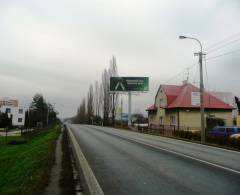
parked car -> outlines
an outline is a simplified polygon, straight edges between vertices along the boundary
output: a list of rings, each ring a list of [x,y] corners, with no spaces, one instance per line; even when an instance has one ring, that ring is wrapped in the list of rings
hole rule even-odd
[[[235,126],[217,126],[215,127],[211,130],[208,131],[208,134],[211,135],[215,135],[227,137],[231,137],[231,136],[236,134],[240,134],[240,128]]]
[[[232,138],[240,139],[240,133],[236,133],[238,134],[233,134],[229,137]]]

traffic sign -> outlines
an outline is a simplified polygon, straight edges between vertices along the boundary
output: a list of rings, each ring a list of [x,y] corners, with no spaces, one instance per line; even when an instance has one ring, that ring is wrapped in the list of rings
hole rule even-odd
[[[110,77],[110,91],[121,91],[125,92],[130,91],[134,91],[138,92],[143,91],[148,91],[149,89],[149,78],[147,77]]]

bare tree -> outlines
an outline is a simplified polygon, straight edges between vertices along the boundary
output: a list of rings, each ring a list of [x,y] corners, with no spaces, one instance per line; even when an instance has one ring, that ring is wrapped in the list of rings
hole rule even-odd
[[[109,124],[109,86],[110,88],[109,83],[109,74],[107,70],[105,68],[104,71],[102,75],[102,84],[103,92],[102,90],[103,95],[102,93],[103,99],[103,125],[104,125],[108,126]]]
[[[104,96],[103,98],[104,95],[102,82],[99,87],[99,113],[100,117],[104,118],[103,117],[103,102]]]
[[[98,81],[95,81],[94,94],[94,104],[95,110],[94,108],[95,112],[95,116],[98,117],[99,117],[100,113],[99,115],[100,110],[99,112],[100,108],[100,90],[99,86]]]
[[[87,99],[87,119],[89,124],[91,124],[93,119],[94,113],[94,102],[93,91],[93,87],[94,86],[90,85],[88,94]]]
[[[118,94],[116,93],[111,93],[109,98],[110,103],[109,108],[111,113],[112,119],[112,124],[114,127],[115,123],[115,120],[116,108],[118,104]],[[110,61],[109,74],[109,78],[112,77],[118,76],[118,73],[116,60],[115,56],[112,56],[112,59]]]
[[[116,57],[115,59],[114,55],[110,61],[110,65],[107,71],[105,68],[102,74],[102,81],[100,85],[99,86],[98,81],[95,82],[94,91],[93,89],[93,85],[90,85],[89,91],[87,95],[87,111],[86,113],[85,100],[84,98],[78,110],[76,117],[75,116],[76,121],[80,121],[82,122],[84,117],[84,122],[86,122],[91,123],[94,115],[95,113],[95,117],[101,120],[101,115],[103,119],[103,125],[109,125],[109,116],[111,112],[112,121],[112,125],[114,125],[115,121],[116,106],[118,105],[118,94],[114,93],[110,94],[110,77],[113,76],[117,76],[118,74],[116,61]]]
[[[77,113],[75,117],[73,117],[73,123],[77,124],[81,123],[80,124],[86,123],[86,107],[85,98],[84,98],[81,103],[77,111]]]

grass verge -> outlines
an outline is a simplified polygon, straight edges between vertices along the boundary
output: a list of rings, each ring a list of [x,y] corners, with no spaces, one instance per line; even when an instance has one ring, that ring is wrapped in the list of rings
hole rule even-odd
[[[6,195],[15,194],[25,195],[32,194],[39,194],[43,186],[47,183],[48,177],[49,172],[54,162],[54,153],[55,149],[56,141],[60,132],[59,126],[57,126],[52,129],[41,132],[32,136],[26,143],[17,145],[12,145],[6,144],[4,137],[0,137],[0,194]],[[8,142],[12,140],[21,141],[25,139],[21,137],[8,137]]]

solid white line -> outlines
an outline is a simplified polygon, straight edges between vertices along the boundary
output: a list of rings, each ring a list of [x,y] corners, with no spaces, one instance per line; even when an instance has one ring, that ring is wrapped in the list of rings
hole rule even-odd
[[[240,155],[240,151],[237,151],[229,149],[222,148],[215,146],[208,145],[199,143],[196,143],[192,142],[179,139],[176,139],[168,137],[158,136],[154,135],[146,134],[141,133],[132,131],[126,131],[127,134],[131,135],[136,134],[144,138],[145,137],[151,137],[155,139],[155,141],[161,141],[161,139],[165,139],[167,142],[167,140],[174,141],[172,140],[179,142],[185,143],[187,144],[196,145],[212,149],[216,150],[220,150],[228,152],[235,153],[239,155]],[[120,132],[125,132],[125,130],[117,129],[108,127],[106,127],[115,131],[116,130]],[[171,144],[170,142],[169,144]]]
[[[170,153],[187,158],[209,165],[222,169],[228,171],[238,174],[240,174],[240,171],[227,167],[213,163],[209,162],[205,160],[202,160],[198,158],[194,157],[181,153],[170,150],[157,146],[151,144],[145,143],[141,141],[127,137],[124,136],[114,132],[114,133],[111,134],[114,135],[121,137],[121,138],[133,141],[143,145],[164,151]],[[101,132],[101,130],[107,133],[111,133],[109,132],[107,132],[103,129],[99,129]]]
[[[99,184],[92,170],[83,153],[73,133],[72,132],[71,127],[67,126],[70,139],[71,143],[72,141],[73,148],[75,151],[78,162],[79,162],[83,172],[84,177],[89,189],[90,194],[93,195],[104,195],[104,193]]]
[[[176,155],[185,157],[199,162],[213,166],[219,168],[235,173],[240,174],[240,171],[236,170],[213,163],[203,160],[197,158],[184,154],[170,150],[163,148],[161,148],[161,147],[146,143],[130,138],[127,138],[121,135],[118,135],[118,136],[138,143],[144,145],[157,149],[171,153],[176,154]]]

